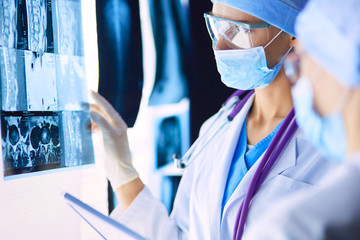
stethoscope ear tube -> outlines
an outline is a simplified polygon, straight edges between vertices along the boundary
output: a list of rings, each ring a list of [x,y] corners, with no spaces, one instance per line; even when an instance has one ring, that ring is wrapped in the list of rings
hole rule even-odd
[[[255,91],[248,91],[238,90],[228,98],[219,112],[217,116],[206,130],[194,143],[186,153],[181,158],[179,154],[173,154],[173,158],[175,165],[179,170],[183,171],[203,150],[208,144],[224,127],[226,125],[231,122],[234,118],[240,111],[245,104]],[[223,121],[216,131],[209,138],[208,133],[214,125],[220,118],[224,112],[231,109],[232,107],[233,109],[227,117]],[[201,148],[197,150],[195,155],[192,155],[197,147],[205,138],[207,140],[202,144]]]
[[[296,121],[294,117],[294,110],[293,108],[285,119],[278,132],[272,141],[254,174],[245,197],[239,209],[235,223],[234,228],[234,235],[233,239],[241,239],[243,232],[246,220],[249,210],[250,202],[259,189],[271,170],[279,156],[285,147],[288,143],[290,139],[295,132],[297,128]]]
[[[195,142],[185,154],[182,158],[181,158],[179,154],[174,154],[173,157],[175,164],[178,169],[183,171],[193,160],[197,158],[197,157],[203,150],[214,137],[222,130],[224,126],[230,122],[227,118],[226,120],[223,121],[223,122],[213,135],[209,138],[203,144],[200,149],[199,148],[194,156],[193,155],[194,151],[198,144],[206,137],[208,130],[206,131],[202,137],[198,138]],[[208,127],[211,128],[211,127],[212,126]]]

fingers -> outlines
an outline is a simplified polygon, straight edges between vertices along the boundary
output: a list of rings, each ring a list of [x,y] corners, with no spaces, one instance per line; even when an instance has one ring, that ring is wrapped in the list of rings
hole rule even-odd
[[[99,105],[95,104],[91,104],[90,107],[90,111],[92,112],[96,112],[105,117],[106,119],[107,117],[109,121],[110,120],[110,116],[107,115],[102,109]]]
[[[91,117],[98,127],[100,127],[100,128],[105,135],[111,133],[112,129],[112,127],[110,123],[102,116],[99,113],[95,112],[90,112]]]
[[[106,114],[111,118],[118,115],[118,114],[116,111],[108,101],[103,97],[99,94],[91,90],[90,93],[91,96],[98,105],[102,110],[105,114]]]
[[[90,93],[96,104],[91,104],[91,109],[101,114],[116,126],[119,127],[127,127],[126,123],[108,101],[99,94],[91,90]]]
[[[91,121],[89,125],[91,126],[88,126],[88,129],[91,129],[92,132],[95,133],[99,131],[100,131],[100,129],[98,125],[92,120]]]
[[[90,112],[94,112],[97,113],[107,120],[109,123],[113,124],[113,122],[109,116],[107,116],[97,104],[91,104],[90,107]],[[92,119],[91,124],[92,131],[96,132],[96,131],[100,130],[98,125],[94,122],[94,119],[93,121]]]

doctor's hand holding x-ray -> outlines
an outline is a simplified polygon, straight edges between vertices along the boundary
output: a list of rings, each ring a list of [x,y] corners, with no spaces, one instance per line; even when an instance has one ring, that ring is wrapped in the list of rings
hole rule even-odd
[[[131,163],[131,159],[126,131],[126,125],[106,100],[93,92],[95,103],[92,107],[91,117],[101,129],[104,136],[104,144],[108,155],[104,162],[107,176],[120,202],[120,207],[115,208],[111,216],[129,228],[150,239],[240,239],[248,224],[254,223],[272,203],[291,193],[303,189],[311,188],[328,172],[332,170],[335,165],[320,156],[317,151],[296,126],[291,95],[291,85],[284,71],[283,62],[295,43],[294,23],[295,19],[306,0],[215,0],[212,12],[204,14],[206,26],[213,42],[213,49],[218,71],[224,84],[239,91],[227,101],[220,111],[204,123],[200,131],[198,143],[194,150],[195,159],[186,168],[180,183],[170,216],[163,204],[151,194],[150,190],[141,181]]]
[[[104,164],[105,172],[112,186],[121,205],[124,210],[128,207],[136,196],[142,189],[144,185],[139,178],[139,175],[133,166],[130,151],[127,134],[127,125],[121,117],[111,105],[101,96],[97,93],[92,91],[91,95],[96,104],[91,104],[91,117],[98,127],[99,126],[102,132],[104,145],[107,159],[103,160]]]

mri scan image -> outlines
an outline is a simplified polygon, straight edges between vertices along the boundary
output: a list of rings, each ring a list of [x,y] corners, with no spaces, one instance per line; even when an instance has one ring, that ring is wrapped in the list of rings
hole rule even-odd
[[[83,111],[65,111],[60,113],[60,128],[63,129],[61,137],[62,140],[61,143],[63,151],[62,157],[62,166],[67,167],[78,166],[93,163],[94,159],[91,130],[89,126],[90,126],[90,117],[89,112]]]
[[[9,179],[22,177],[29,173],[46,173],[50,170],[60,170],[72,167],[77,167],[95,163],[94,158],[91,129],[83,47],[81,8],[81,0],[0,0],[0,112],[2,161],[4,177]]]
[[[45,52],[54,53],[54,30],[53,19],[54,17],[52,13],[54,9],[52,2],[52,0],[0,0],[0,16],[2,21],[0,25],[0,45],[11,48],[14,48],[24,50],[29,50],[39,52]]]
[[[57,92],[58,100],[57,98],[58,108],[61,111],[71,111],[77,110],[81,111],[84,107],[82,103],[88,102],[88,89],[81,86],[86,82],[85,61],[83,56],[76,56],[58,55],[56,58],[56,67],[57,79],[56,84]]]
[[[28,19],[29,41],[29,49],[33,51],[42,52],[54,52],[53,32],[52,23],[52,0],[26,0],[27,12]]]
[[[0,47],[0,68],[1,90],[1,110],[6,111],[27,111],[26,85],[25,78],[24,52],[20,50],[3,47]]]
[[[82,23],[81,4],[81,0],[58,0],[53,2],[53,8],[54,6],[53,15],[55,20],[54,27],[55,29],[54,34],[55,52],[63,55],[82,56],[84,55],[84,49],[83,38]]]
[[[11,116],[2,115],[1,119],[2,127],[2,149],[4,164],[4,176],[38,171],[57,168],[61,167],[61,152],[59,124],[59,118],[57,113],[49,113],[45,114],[43,113],[38,116],[34,114],[16,114],[12,113]]]
[[[56,76],[55,61],[55,56],[52,54],[27,51],[25,53],[25,68],[27,95],[27,111],[55,111],[58,109],[57,104]]]
[[[23,50],[28,49],[28,23],[26,1],[4,0],[0,0],[0,16],[1,20],[0,29],[0,45],[11,48],[21,49]]]

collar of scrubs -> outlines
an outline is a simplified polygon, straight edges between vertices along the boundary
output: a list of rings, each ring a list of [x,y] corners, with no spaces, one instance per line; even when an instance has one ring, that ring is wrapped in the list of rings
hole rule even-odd
[[[245,162],[248,170],[249,169],[250,169],[259,158],[265,151],[269,146],[272,140],[282,124],[284,120],[282,120],[274,129],[272,132],[259,142],[250,149],[245,153]],[[247,136],[246,129],[245,131],[245,136]],[[243,125],[246,126],[246,125],[247,124]]]
[[[254,146],[255,145],[252,145],[248,144],[247,147],[247,151],[251,150]]]
[[[247,172],[255,163],[265,151],[268,147],[281,125],[283,121],[277,125],[273,131],[249,150],[247,146],[247,130],[246,132],[247,124],[247,115],[244,121],[233,157],[226,183],[222,204],[222,212],[225,205]]]

